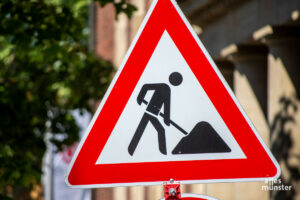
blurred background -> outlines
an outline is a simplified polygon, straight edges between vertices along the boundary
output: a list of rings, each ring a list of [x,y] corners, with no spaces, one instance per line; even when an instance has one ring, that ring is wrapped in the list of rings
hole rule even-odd
[[[119,66],[152,1],[148,0],[134,0],[126,1],[100,0],[92,2],[85,0],[1,0],[0,5],[0,95],[0,199],[38,199],[53,200],[62,199],[125,200],[158,199],[163,196],[162,186],[140,187],[123,187],[87,190],[69,189],[64,185],[64,174],[81,133],[85,128],[103,95],[115,71]],[[237,97],[242,106],[281,166],[282,174],[277,185],[291,186],[290,189],[273,190],[268,182],[200,184],[184,185],[181,191],[208,195],[224,200],[248,200],[252,199],[269,200],[300,200],[300,49],[300,0],[179,0],[179,5]]]

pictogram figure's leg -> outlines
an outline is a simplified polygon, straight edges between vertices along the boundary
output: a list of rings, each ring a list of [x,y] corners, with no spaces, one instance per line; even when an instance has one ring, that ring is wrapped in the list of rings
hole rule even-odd
[[[166,145],[165,132],[164,128],[161,124],[158,119],[152,116],[150,116],[150,120],[156,130],[157,130],[158,136],[159,149],[161,153],[166,155],[167,154]]]
[[[138,144],[145,129],[147,125],[149,120],[150,120],[151,115],[150,115],[146,113],[145,113],[142,118],[139,124],[131,141],[128,147],[128,151],[130,155],[134,155],[133,154]]]

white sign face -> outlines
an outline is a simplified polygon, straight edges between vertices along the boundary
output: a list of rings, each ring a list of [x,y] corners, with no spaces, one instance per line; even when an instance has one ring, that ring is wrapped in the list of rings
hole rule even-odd
[[[225,124],[198,81],[167,32],[166,30],[162,36],[126,106],[114,129],[98,159],[96,164],[131,163],[166,161],[199,160],[245,158],[244,154]],[[170,96],[170,119],[177,124],[189,134],[198,122],[206,122],[211,125],[218,135],[230,149],[230,151],[220,152],[210,152],[209,151],[201,153],[175,154],[171,153],[185,135],[173,125],[167,126],[164,122],[163,117],[147,111],[147,105],[143,102],[140,106],[136,100],[144,85],[151,84],[163,84],[169,85],[171,91]],[[158,121],[165,131],[166,149],[166,155],[160,152],[159,148],[158,133],[151,121],[147,122],[146,128],[145,128],[132,156],[128,151],[129,144],[134,137],[134,135],[145,113],[152,114]],[[173,86],[169,81],[169,77],[173,72],[177,72],[181,74],[183,80],[181,84],[177,86]],[[151,98],[155,98],[154,93],[160,91],[148,90],[144,98],[147,102],[151,102]],[[159,112],[164,112],[163,104]],[[191,145],[188,141],[185,145]]]

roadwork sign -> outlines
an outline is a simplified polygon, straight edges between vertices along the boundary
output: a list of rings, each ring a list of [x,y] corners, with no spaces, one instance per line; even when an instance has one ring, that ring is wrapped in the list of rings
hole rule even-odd
[[[66,176],[66,183],[72,187],[104,187],[138,185],[149,185],[160,184],[171,179],[185,183],[226,182],[241,181],[256,181],[279,176],[280,172],[279,166],[251,123],[203,45],[174,0],[154,0],[154,1],[125,57],[123,62],[93,118],[73,158]]]

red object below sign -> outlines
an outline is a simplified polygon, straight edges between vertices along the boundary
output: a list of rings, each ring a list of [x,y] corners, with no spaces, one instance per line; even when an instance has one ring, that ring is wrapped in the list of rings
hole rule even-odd
[[[180,184],[164,184],[164,199],[167,200],[179,200],[181,199],[181,195]]]
[[[182,195],[181,193],[181,198],[178,200],[217,200],[216,198],[204,195],[195,194],[189,193],[183,193]],[[166,196],[165,198],[159,200],[167,200]]]
[[[203,195],[191,194],[183,194],[183,198],[182,196],[181,200],[218,200],[216,199],[215,198]]]
[[[198,199],[202,200],[206,200],[202,198],[190,197],[184,197],[181,199],[186,200],[193,200],[197,199],[200,200]]]

